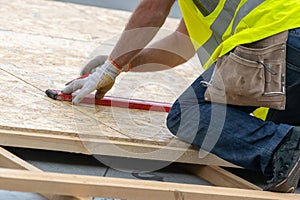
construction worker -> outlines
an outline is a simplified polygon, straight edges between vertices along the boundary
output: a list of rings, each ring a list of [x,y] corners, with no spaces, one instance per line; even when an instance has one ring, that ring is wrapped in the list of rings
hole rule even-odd
[[[70,94],[80,89],[78,95],[74,98],[73,103],[78,104],[84,96],[97,89],[96,98],[102,98],[108,90],[112,87],[117,76],[125,71],[149,71],[162,70],[158,66],[166,66],[170,68],[183,64],[197,53],[206,71],[176,100],[168,116],[167,125],[170,131],[180,139],[190,143],[199,148],[205,149],[230,162],[250,170],[260,171],[271,178],[267,181],[266,190],[282,192],[293,192],[297,186],[300,175],[300,128],[299,107],[297,103],[300,102],[299,92],[300,88],[300,31],[300,0],[294,0],[285,1],[279,0],[178,0],[183,17],[177,30],[165,38],[145,48],[147,44],[151,41],[165,21],[175,0],[143,0],[133,13],[124,31],[107,60],[103,63],[103,57],[97,57],[85,66],[83,71],[88,72],[94,71],[90,76],[84,79],[74,81],[64,89],[63,93]],[[239,45],[252,43],[288,30],[286,62],[287,68],[286,76],[287,96],[286,109],[281,112],[270,108],[267,120],[263,120],[254,116],[250,115],[257,107],[228,105],[208,102],[203,98],[207,88],[199,82],[211,78],[217,59],[231,52]]]

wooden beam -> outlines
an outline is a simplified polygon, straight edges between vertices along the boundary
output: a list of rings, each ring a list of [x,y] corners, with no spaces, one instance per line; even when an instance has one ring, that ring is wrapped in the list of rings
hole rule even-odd
[[[39,169],[23,160],[16,156],[10,152],[1,147],[0,148],[0,167],[3,168],[16,169],[33,171],[34,172],[41,172],[43,171]],[[85,197],[65,196],[58,195],[52,194],[39,194],[42,196],[50,200],[89,200],[92,198]]]
[[[128,179],[74,175],[43,172],[43,173],[20,170],[5,169],[1,168],[0,171],[0,189],[17,191],[42,193],[49,192],[54,194],[69,195],[87,195],[95,197],[115,198],[139,200],[155,200],[160,199],[169,200],[180,199],[197,200],[201,199],[222,200],[300,200],[299,194],[290,194],[276,193],[264,191],[260,191],[240,189],[235,189],[218,187],[183,184],[136,180]]]
[[[16,169],[20,169],[32,171],[40,171],[41,173],[41,170],[23,160],[18,157],[5,149],[1,147],[0,148],[0,167],[3,168]]]
[[[184,169],[197,176],[217,186],[228,187],[233,188],[248,189],[257,190],[261,190],[263,189],[250,182],[241,178],[230,172],[217,166],[212,166],[196,165],[180,164],[179,166]]]
[[[0,127],[0,134],[1,136],[0,145],[4,146],[19,147],[25,148],[49,150],[92,155],[97,155],[118,156],[131,158],[173,162],[197,164],[222,166],[239,168],[238,167],[212,154],[208,154],[205,158],[199,158],[199,151],[190,147],[186,149],[187,145],[179,141],[172,144],[156,142],[156,144],[151,141],[151,143],[146,141],[140,141],[116,138],[109,138],[104,136],[88,135],[85,137],[81,137],[74,133],[69,133],[53,131],[18,128],[9,129],[9,128]],[[161,152],[159,153],[147,154],[147,156],[144,154],[150,152]],[[124,151],[115,151],[116,147]],[[174,155],[179,155],[175,160]]]

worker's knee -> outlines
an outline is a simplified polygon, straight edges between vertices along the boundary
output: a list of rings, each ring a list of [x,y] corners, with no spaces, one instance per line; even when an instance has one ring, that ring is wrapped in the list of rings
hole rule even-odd
[[[190,102],[185,102],[187,101],[182,102],[179,98],[174,104],[167,118],[167,126],[170,131],[174,136],[175,134],[177,138],[190,144],[192,144],[195,142],[195,138],[198,137],[198,139],[204,135],[205,135],[205,130],[204,132],[206,122],[200,122],[201,119],[200,114],[200,109],[201,105],[197,104],[190,104]]]
[[[202,101],[198,98],[193,87],[189,87],[175,102],[172,107],[167,118],[167,126],[171,133],[175,135],[179,138],[183,138],[188,136],[189,134],[190,136],[190,131],[194,132],[197,131],[198,123],[199,125],[200,115],[200,108],[204,103],[205,105],[204,100]],[[195,130],[190,130],[193,129]]]
[[[171,133],[175,135],[177,134],[180,125],[181,117],[181,110],[180,105],[178,101],[178,99],[173,105],[168,115],[167,120],[167,126]]]

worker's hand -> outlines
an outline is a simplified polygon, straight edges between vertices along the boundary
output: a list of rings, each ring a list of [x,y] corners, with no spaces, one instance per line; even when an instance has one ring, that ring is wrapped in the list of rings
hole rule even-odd
[[[103,98],[106,93],[111,89],[115,81],[115,79],[119,74],[121,71],[114,66],[108,59],[104,64],[99,66],[95,68],[95,70],[92,74],[87,77],[83,79],[78,79],[71,82],[62,92],[62,93],[66,94],[70,94],[80,89],[80,91],[77,96],[72,100],[73,104],[79,104],[82,99],[87,95],[97,89],[96,98],[99,99]]]

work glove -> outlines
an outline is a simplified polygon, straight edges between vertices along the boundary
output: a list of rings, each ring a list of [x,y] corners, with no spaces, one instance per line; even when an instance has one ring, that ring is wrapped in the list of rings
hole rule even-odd
[[[78,79],[73,81],[68,84],[66,88],[61,92],[64,94],[70,94],[80,89],[80,90],[76,97],[71,102],[76,105],[79,104],[84,97],[95,90],[97,90],[95,98],[102,99],[107,92],[111,89],[114,83],[116,78],[121,72],[121,68],[117,65],[109,58],[101,66],[101,58],[103,61],[103,58],[97,57],[92,60],[82,69],[81,73],[86,73],[93,72],[87,77],[82,79]],[[100,63],[100,65],[96,65]]]

